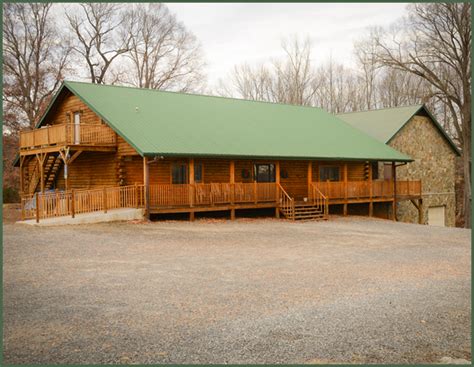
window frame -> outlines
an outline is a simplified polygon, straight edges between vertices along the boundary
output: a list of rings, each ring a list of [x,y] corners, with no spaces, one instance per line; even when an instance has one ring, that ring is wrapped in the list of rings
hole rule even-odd
[[[276,171],[275,164],[273,163],[254,163],[254,179],[256,182],[267,183],[272,183],[276,182]],[[259,167],[262,166],[268,166],[268,181],[260,181],[258,180],[259,176]]]
[[[189,183],[188,178],[189,180],[188,164],[184,162],[172,162],[171,165],[170,170],[171,172],[170,183],[174,185],[184,184],[188,184]],[[175,182],[174,177],[175,179],[174,170],[176,166],[180,166],[180,174],[184,173],[185,174],[184,178],[184,182]],[[184,166],[184,171],[183,169]]]
[[[189,184],[189,164],[186,162],[172,162],[170,166],[170,183],[173,184]],[[204,164],[201,162],[199,162],[194,164],[194,183],[204,183]],[[180,165],[182,168],[184,165],[185,169],[185,179],[183,183],[178,183],[174,182],[174,167]],[[196,175],[198,170],[195,168],[200,167],[201,174],[201,178],[200,179],[196,179]]]
[[[333,182],[340,182],[341,180],[341,167],[338,165],[320,165],[318,175],[320,183],[321,182],[328,182],[326,181]],[[337,169],[337,178],[336,180],[330,179],[322,179],[322,171],[325,169]]]

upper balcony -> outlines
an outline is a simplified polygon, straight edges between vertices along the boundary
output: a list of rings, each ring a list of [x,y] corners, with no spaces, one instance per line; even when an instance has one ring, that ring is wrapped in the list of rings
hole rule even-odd
[[[84,123],[76,124],[69,123],[46,126],[38,129],[28,130],[24,130],[20,132],[20,152],[24,154],[33,153],[39,151],[49,151],[66,146],[75,146],[78,148],[86,148],[97,150],[114,150],[116,146],[116,135],[114,131],[106,125],[100,124],[90,124]]]

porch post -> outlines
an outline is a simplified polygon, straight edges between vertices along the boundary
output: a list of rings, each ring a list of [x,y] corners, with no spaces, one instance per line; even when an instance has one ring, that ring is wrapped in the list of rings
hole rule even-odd
[[[189,204],[191,208],[194,206],[194,189],[195,179],[194,164],[194,160],[193,158],[189,158]],[[194,221],[194,211],[190,211],[190,221]]]
[[[373,215],[373,180],[372,165],[370,161],[369,163],[368,177],[369,183],[369,195],[370,199],[369,204],[369,217],[372,217]]]
[[[308,162],[307,173],[307,194],[308,200],[311,199],[311,193],[312,175],[312,161],[310,161]]]
[[[397,220],[396,209],[397,200],[396,199],[396,166],[395,162],[392,162],[392,171],[393,189],[393,193],[392,212],[392,218],[395,222]]]
[[[149,220],[150,216],[150,212],[149,193],[149,168],[148,159],[145,155],[143,158],[143,174],[144,190],[145,218]]]
[[[230,193],[230,198],[231,208],[230,212],[231,220],[235,220],[235,210],[234,206],[235,194],[235,161],[231,160],[229,164],[229,173]]]
[[[424,220],[423,205],[423,201],[421,197],[419,200],[418,198],[418,208],[419,220],[419,224],[424,224]]]
[[[44,162],[46,155],[47,154],[41,153],[37,156],[39,167],[40,181],[40,185],[41,191],[43,194],[45,189],[44,176]]]
[[[344,163],[343,169],[344,189],[344,196],[343,215],[346,216],[347,216],[348,198],[348,174],[347,163]]]
[[[69,187],[69,165],[72,160],[71,158],[68,158],[69,154],[69,149],[71,148],[67,147],[64,151],[60,150],[59,153],[63,161],[64,165],[64,170],[65,186],[65,190],[68,191]],[[77,151],[75,154],[76,158],[78,157]]]
[[[279,190],[280,182],[280,161],[276,161],[275,168],[275,173],[276,191],[275,189],[276,197],[275,199],[276,203],[275,214],[276,218],[280,218],[280,210],[279,206],[280,204],[279,200],[280,196],[280,188]]]
[[[20,195],[23,195],[24,191],[24,181],[23,183],[24,175],[24,164],[25,156],[20,156]]]

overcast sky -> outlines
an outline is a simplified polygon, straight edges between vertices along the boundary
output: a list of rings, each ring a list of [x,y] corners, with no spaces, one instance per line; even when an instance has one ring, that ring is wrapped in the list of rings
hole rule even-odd
[[[381,26],[388,25],[404,15],[406,4],[398,3],[372,4],[374,3],[351,4],[286,4],[200,3],[167,3],[168,7],[198,38],[202,43],[208,65],[209,84],[213,87],[219,78],[225,78],[234,65],[245,62],[255,64],[281,55],[281,39],[296,34],[302,38],[309,36],[313,43],[313,59],[316,64],[322,63],[332,55],[333,59],[349,66],[353,63],[352,50],[353,42],[366,33],[367,27],[376,25]]]

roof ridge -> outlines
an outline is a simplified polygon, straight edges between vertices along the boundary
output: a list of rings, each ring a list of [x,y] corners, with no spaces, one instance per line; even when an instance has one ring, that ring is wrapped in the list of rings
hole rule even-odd
[[[369,109],[356,111],[339,113],[335,114],[337,115],[341,115],[357,113],[369,112],[385,110],[392,109],[398,109],[412,107],[416,108],[414,107],[420,108],[424,106],[424,104],[415,104],[411,105],[402,106],[390,107],[386,107],[373,109]]]
[[[268,101],[253,100],[249,99],[232,97],[211,95],[207,94],[189,93],[173,91],[155,89],[147,88],[143,88],[132,86],[121,85],[101,84],[80,81],[76,81],[64,80],[64,84],[66,85],[69,83],[75,83],[105,87],[121,88],[130,89],[141,90],[151,92],[165,93],[174,94],[194,96],[201,97],[232,100],[238,101],[258,103],[266,104],[279,105],[300,108],[302,107],[307,108],[319,110],[323,111],[329,114],[329,112],[320,107],[314,106],[310,106]]]

